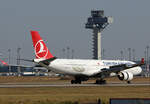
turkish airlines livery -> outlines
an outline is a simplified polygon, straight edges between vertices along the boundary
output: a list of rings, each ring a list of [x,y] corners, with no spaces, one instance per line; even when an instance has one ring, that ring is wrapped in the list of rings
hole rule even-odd
[[[144,59],[142,59],[140,63],[137,64],[133,62],[129,61],[111,60],[93,60],[75,59],[58,59],[52,55],[46,46],[46,45],[42,39],[37,31],[31,31],[31,34],[34,48],[36,57],[37,58],[32,61],[56,73],[61,74],[72,76],[74,77],[74,80],[71,80],[71,84],[81,84],[82,81],[86,81],[90,78],[92,77],[97,78],[96,83],[97,84],[104,84],[107,82],[103,79],[107,77],[117,76],[120,80],[124,80],[128,82],[129,84],[131,80],[132,80],[134,75],[137,75],[141,73],[142,71],[141,67],[140,66],[144,64]]]
[[[4,61],[0,59],[0,61],[4,66],[8,66],[8,64]]]

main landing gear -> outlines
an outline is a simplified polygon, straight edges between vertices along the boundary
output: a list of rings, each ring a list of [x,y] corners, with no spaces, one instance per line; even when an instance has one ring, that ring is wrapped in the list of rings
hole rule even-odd
[[[106,84],[106,80],[102,79],[97,79],[96,82],[96,84]]]
[[[75,79],[73,80],[71,80],[71,84],[81,84],[82,79],[79,77],[75,77]]]
[[[81,80],[78,80],[74,79],[76,80],[71,80],[71,84],[81,84]]]
[[[131,81],[127,81],[128,84],[131,84]]]
[[[84,81],[86,81],[90,78],[86,77],[81,76],[83,77],[80,76],[76,76],[74,80],[71,80],[71,84],[81,84],[83,80]]]

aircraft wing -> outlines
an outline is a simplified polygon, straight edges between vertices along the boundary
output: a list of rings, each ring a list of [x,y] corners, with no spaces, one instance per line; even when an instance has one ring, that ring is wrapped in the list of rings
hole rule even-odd
[[[121,71],[132,68],[139,66],[145,65],[144,64],[144,59],[142,58],[141,62],[136,64],[129,65],[125,64],[118,65],[110,66],[109,69],[105,68],[101,69],[101,72],[96,75],[98,76],[105,75],[105,76],[110,74],[111,73],[119,73]]]

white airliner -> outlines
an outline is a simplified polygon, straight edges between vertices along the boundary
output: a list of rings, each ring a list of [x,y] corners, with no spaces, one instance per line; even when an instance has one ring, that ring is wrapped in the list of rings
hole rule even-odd
[[[86,81],[90,78],[92,77],[97,78],[96,83],[97,84],[104,84],[107,82],[103,79],[107,77],[117,76],[120,80],[124,80],[128,82],[129,84],[131,80],[132,80],[134,75],[137,75],[141,73],[142,71],[141,67],[140,66],[144,64],[144,59],[142,59],[140,63],[137,64],[133,62],[129,61],[111,60],[94,60],[76,59],[58,59],[52,55],[48,49],[37,31],[31,31],[31,34],[36,58],[32,61],[56,73],[61,74],[72,76],[74,77],[74,80],[71,80],[71,84],[81,84],[82,81]]]

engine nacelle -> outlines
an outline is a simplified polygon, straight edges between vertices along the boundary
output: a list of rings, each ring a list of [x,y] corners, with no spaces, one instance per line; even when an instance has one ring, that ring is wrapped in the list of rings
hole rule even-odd
[[[119,73],[118,76],[119,80],[131,81],[133,78],[133,74],[129,72],[123,71]]]

